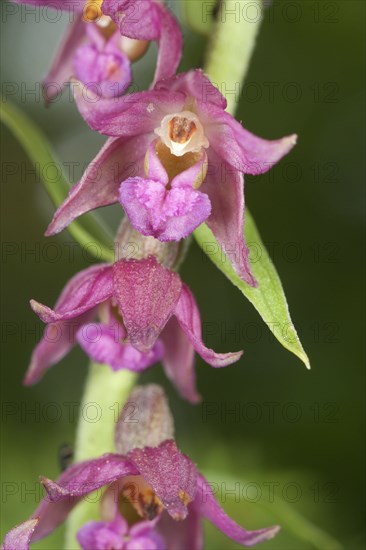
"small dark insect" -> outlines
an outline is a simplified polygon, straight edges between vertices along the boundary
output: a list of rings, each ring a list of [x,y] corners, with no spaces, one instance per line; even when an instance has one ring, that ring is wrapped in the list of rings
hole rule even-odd
[[[61,472],[65,471],[71,464],[73,460],[74,452],[72,446],[69,444],[65,443],[65,444],[60,445],[58,453],[58,461]]]

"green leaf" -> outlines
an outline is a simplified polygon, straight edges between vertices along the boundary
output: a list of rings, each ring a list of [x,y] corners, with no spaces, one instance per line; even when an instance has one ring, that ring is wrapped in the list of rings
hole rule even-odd
[[[195,231],[194,235],[199,245],[212,261],[243,294],[254,306],[279,342],[288,350],[302,360],[306,367],[310,369],[309,360],[303,348],[291,319],[286,299],[279,276],[262,242],[252,217],[246,208],[245,236],[247,244],[252,248],[257,251],[256,258],[251,260],[251,267],[258,284],[258,288],[253,288],[241,280],[234,270],[229,260],[226,256],[210,230],[204,223]]]
[[[184,8],[184,14],[187,24],[196,32],[203,35],[208,36],[210,33],[214,24],[214,10],[217,4],[216,0],[184,0],[183,4]]]
[[[60,165],[50,147],[46,138],[34,122],[16,106],[8,102],[2,102],[0,119],[9,129],[22,145],[37,170],[46,190],[55,206],[58,207],[65,199],[70,189],[68,182],[60,169]],[[69,225],[68,230],[75,240],[83,246],[92,243],[97,246],[90,248],[90,252],[95,252],[100,260],[109,261],[114,261],[113,244],[113,238],[109,232],[95,214],[89,213]],[[50,166],[55,166],[56,177],[49,178]]]

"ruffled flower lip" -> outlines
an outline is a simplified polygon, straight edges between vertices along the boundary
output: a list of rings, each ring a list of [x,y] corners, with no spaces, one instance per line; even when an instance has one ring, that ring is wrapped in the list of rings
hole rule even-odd
[[[159,140],[154,140],[148,149],[145,160],[145,166],[146,178],[136,177],[129,178],[122,183],[119,190],[119,199],[133,227],[145,236],[152,236],[164,242],[171,241],[177,241],[188,236],[211,215],[211,204],[208,196],[197,190],[202,184],[207,172],[207,156],[203,148],[197,153],[190,151],[177,158],[170,151],[167,146]]]

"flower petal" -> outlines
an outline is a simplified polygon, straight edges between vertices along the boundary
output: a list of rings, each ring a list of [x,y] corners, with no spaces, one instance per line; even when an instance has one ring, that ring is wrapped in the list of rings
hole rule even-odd
[[[219,157],[223,159],[235,169],[239,172],[255,175],[261,174],[269,171],[284,156],[293,148],[297,140],[297,135],[290,135],[278,140],[266,140],[256,136],[247,130],[232,116],[223,110],[209,104],[200,103],[197,108],[199,116],[205,127],[205,132],[211,146],[216,152]],[[230,151],[230,155],[227,155],[227,151]]]
[[[4,539],[2,546],[3,550],[28,550],[31,539],[34,532],[40,519],[36,518],[25,521],[8,532]]]
[[[74,73],[78,79],[89,88],[96,91],[101,97],[116,98],[122,95],[131,83],[132,76],[130,64],[128,57],[110,40],[100,50],[96,44],[85,44],[77,49],[73,58]]]
[[[165,372],[182,397],[193,403],[197,403],[201,401],[201,396],[197,393],[196,386],[196,380],[194,366],[194,358],[195,352],[193,346],[180,326],[176,318],[172,317],[168,322],[161,334],[161,338],[164,344],[164,350],[163,364]]]
[[[249,260],[249,252],[244,239],[244,182],[241,172],[231,167],[224,159],[220,159],[215,152],[209,150],[209,171],[201,190],[209,196],[212,206],[212,213],[206,222],[239,276],[251,286],[257,286],[251,271]]]
[[[50,102],[60,93],[62,88],[71,78],[74,74],[74,57],[77,50],[84,44],[87,39],[86,29],[86,25],[80,16],[71,22],[59,46],[55,57],[48,73],[43,81],[43,92],[46,103]],[[56,3],[50,1],[51,7],[56,8]],[[65,4],[61,0],[59,4]]]
[[[123,411],[116,426],[115,433],[115,442],[116,450],[122,454],[126,454],[134,448],[153,447],[158,447],[163,441],[174,438],[174,422],[165,393],[161,387],[155,384],[150,384],[146,386],[136,387],[129,396],[125,404],[126,410],[130,404],[132,404],[138,418],[138,423],[127,422]]]
[[[175,74],[181,60],[183,44],[182,34],[179,26],[175,18],[165,6],[156,0],[155,7],[160,25],[158,41],[158,56],[156,69],[154,77],[153,85],[160,80],[170,77]]]
[[[144,353],[139,351],[133,346],[127,343],[121,342],[121,333],[116,326],[120,324],[116,322],[114,326],[109,326],[102,324],[91,324],[83,325],[77,333],[76,337],[81,347],[90,358],[96,362],[109,365],[115,372],[124,369],[136,372],[141,372],[160,361],[164,354],[164,346],[159,340],[155,343],[152,349]]]
[[[103,13],[111,17],[119,26],[121,34],[130,38],[146,40],[155,40],[159,37],[160,25],[159,18],[157,17],[156,0],[104,0],[103,5]]]
[[[144,352],[151,349],[173,312],[179,299],[182,286],[181,280],[177,274],[161,266],[153,256],[143,260],[121,260],[113,265],[113,277],[114,293],[128,334],[129,340],[137,349]]]
[[[180,172],[172,179],[171,184],[171,188],[183,188],[183,187],[196,189],[201,186],[206,176],[208,167],[208,160],[207,155],[204,149],[201,154],[201,158],[197,162],[186,169]]]
[[[128,522],[118,513],[112,522],[104,521],[90,521],[79,530],[77,534],[77,539],[80,545],[83,550],[95,550],[102,547],[98,545],[98,541],[102,541],[104,543],[102,548],[112,548],[115,550],[123,550],[124,546],[124,542],[123,538],[128,534]]]
[[[147,482],[153,489],[162,502],[168,513],[176,520],[182,520],[186,518],[188,512],[187,508],[187,504],[194,499],[196,491],[196,481],[197,471],[195,466],[189,458],[178,450],[173,440],[168,440],[153,448],[147,447],[130,451],[127,456],[138,469]]]
[[[129,534],[131,538],[127,543],[126,550],[166,550],[168,547],[163,539],[156,530],[156,524],[159,524],[160,520],[160,516],[158,516],[153,520],[142,521],[134,524],[131,528]]]
[[[55,322],[46,327],[43,337],[33,351],[30,365],[27,371],[24,381],[25,386],[32,385],[39,381],[47,370],[60,361],[72,349],[75,344],[75,334],[80,326],[91,321],[95,314],[94,309],[72,320]]]
[[[169,181],[169,176],[157,152],[157,146],[160,139],[154,139],[150,144],[145,156],[144,163],[145,175],[150,179],[161,182],[164,186],[168,185]]]
[[[176,20],[169,10],[161,3],[155,0],[151,0],[136,2],[136,0],[104,0],[103,7],[103,12],[111,17],[119,26],[121,34],[130,38],[140,40],[157,41],[158,45],[158,56],[156,69],[154,78],[154,82],[171,76],[175,73],[181,59],[183,43],[181,30]]]
[[[90,310],[99,304],[107,300],[113,295],[112,274],[112,266],[108,264],[99,264],[86,269],[80,272],[69,281],[59,297],[54,310],[53,310],[31,299],[31,305],[33,310],[45,323],[49,323],[63,320],[72,319]]]
[[[8,543],[4,550],[27,550],[26,542],[30,540],[34,542],[43,538],[56,529],[60,524],[64,522],[72,508],[78,503],[83,496],[115,481],[125,476],[138,475],[138,471],[134,465],[123,456],[114,454],[107,454],[102,457],[77,464],[72,466],[65,471],[56,482],[43,478],[41,480],[48,494],[41,502],[28,522],[25,522],[10,532],[5,539]],[[14,545],[17,536],[23,537],[19,541],[25,541],[23,546]]]
[[[119,26],[121,34],[130,38],[140,40],[157,41],[158,47],[158,56],[156,69],[154,79],[154,83],[162,79],[170,77],[175,73],[181,59],[183,43],[181,30],[175,18],[167,8],[158,0],[146,0],[142,1],[130,0],[104,0],[103,7],[103,12],[111,16]]]
[[[179,74],[156,84],[155,90],[177,92],[182,92],[188,97],[196,99],[198,104],[213,105],[223,110],[227,107],[227,101],[217,88],[211,82],[201,69],[196,69],[183,73]]]
[[[120,201],[133,226],[145,236],[152,236],[163,242],[181,240],[193,232],[201,223],[207,219],[211,212],[211,204],[207,195],[188,187],[174,187],[167,191],[161,182],[140,178],[130,178],[123,182],[120,188]]]
[[[168,114],[181,111],[184,106],[185,98],[184,94],[179,93],[148,91],[126,94],[117,100],[109,98],[101,98],[79,82],[75,82],[73,88],[74,97],[78,108],[81,114],[91,128],[105,135],[119,137],[128,136],[128,137],[151,133],[159,126],[162,119]]]
[[[188,516],[184,521],[178,522],[172,519],[168,514],[164,513],[161,516],[158,526],[158,530],[163,536],[166,543],[166,547],[170,550],[202,550],[204,547],[204,541],[203,524],[196,498],[195,500],[188,505]]]
[[[140,474],[134,465],[122,455],[116,454],[106,454],[101,457],[76,464],[67,469],[56,482],[43,477],[40,478],[47,492],[47,499],[53,503],[61,502],[65,499],[68,501],[86,495],[123,477]]]
[[[278,532],[281,527],[277,526],[253,531],[248,531],[241,527],[228,516],[220,506],[216,500],[209,484],[201,474],[198,474],[197,481],[197,489],[196,502],[199,507],[201,515],[207,519],[213,524],[222,532],[227,536],[239,544],[249,547],[273,538]]]
[[[150,532],[130,539],[127,541],[124,550],[166,550],[166,546],[164,541],[160,535],[154,531],[150,531]]]
[[[192,294],[187,286],[183,284],[182,292],[174,313],[180,325],[196,351],[207,363],[214,367],[219,368],[229,365],[239,360],[242,355],[242,351],[238,352],[221,354],[216,353],[212,349],[206,348],[202,341],[201,334],[201,321],[198,307]]]
[[[53,235],[61,231],[79,216],[93,209],[108,205],[118,201],[118,190],[121,181],[134,174],[143,174],[143,161],[149,141],[148,137],[142,136],[134,139],[109,139],[93,161],[89,165],[79,183],[72,188],[69,195],[56,212],[46,232],[46,236]]]
[[[271,169],[276,163],[280,161],[282,157],[289,153],[296,144],[298,136],[294,134],[277,140],[266,140],[254,135],[244,128],[241,124],[228,114],[224,113],[227,123],[233,131],[236,140],[241,149],[242,156],[240,170],[245,173],[255,175],[264,173]]]

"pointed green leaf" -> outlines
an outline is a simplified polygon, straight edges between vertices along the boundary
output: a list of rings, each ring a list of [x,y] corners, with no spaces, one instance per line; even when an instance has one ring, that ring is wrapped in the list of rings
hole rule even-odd
[[[195,231],[194,235],[199,245],[214,263],[254,306],[279,342],[287,349],[301,359],[307,368],[310,368],[309,360],[303,348],[291,319],[286,299],[279,276],[263,244],[253,219],[247,209],[246,212],[245,235],[247,244],[259,251],[255,260],[251,261],[252,272],[258,283],[258,288],[253,288],[239,278],[209,228],[204,223]]]
[[[41,179],[48,194],[56,207],[60,205],[66,197],[70,189],[68,182],[60,169],[60,164],[57,160],[45,136],[32,120],[16,106],[8,102],[2,102],[0,119],[9,129],[19,141],[38,170]],[[71,224],[67,229],[73,238],[83,246],[94,242],[97,247],[91,247],[90,252],[98,251],[98,258],[107,261],[113,261],[114,257],[113,250],[113,239],[109,232],[95,214],[88,213]],[[49,179],[50,170],[44,168],[56,166],[57,179],[53,177]]]

